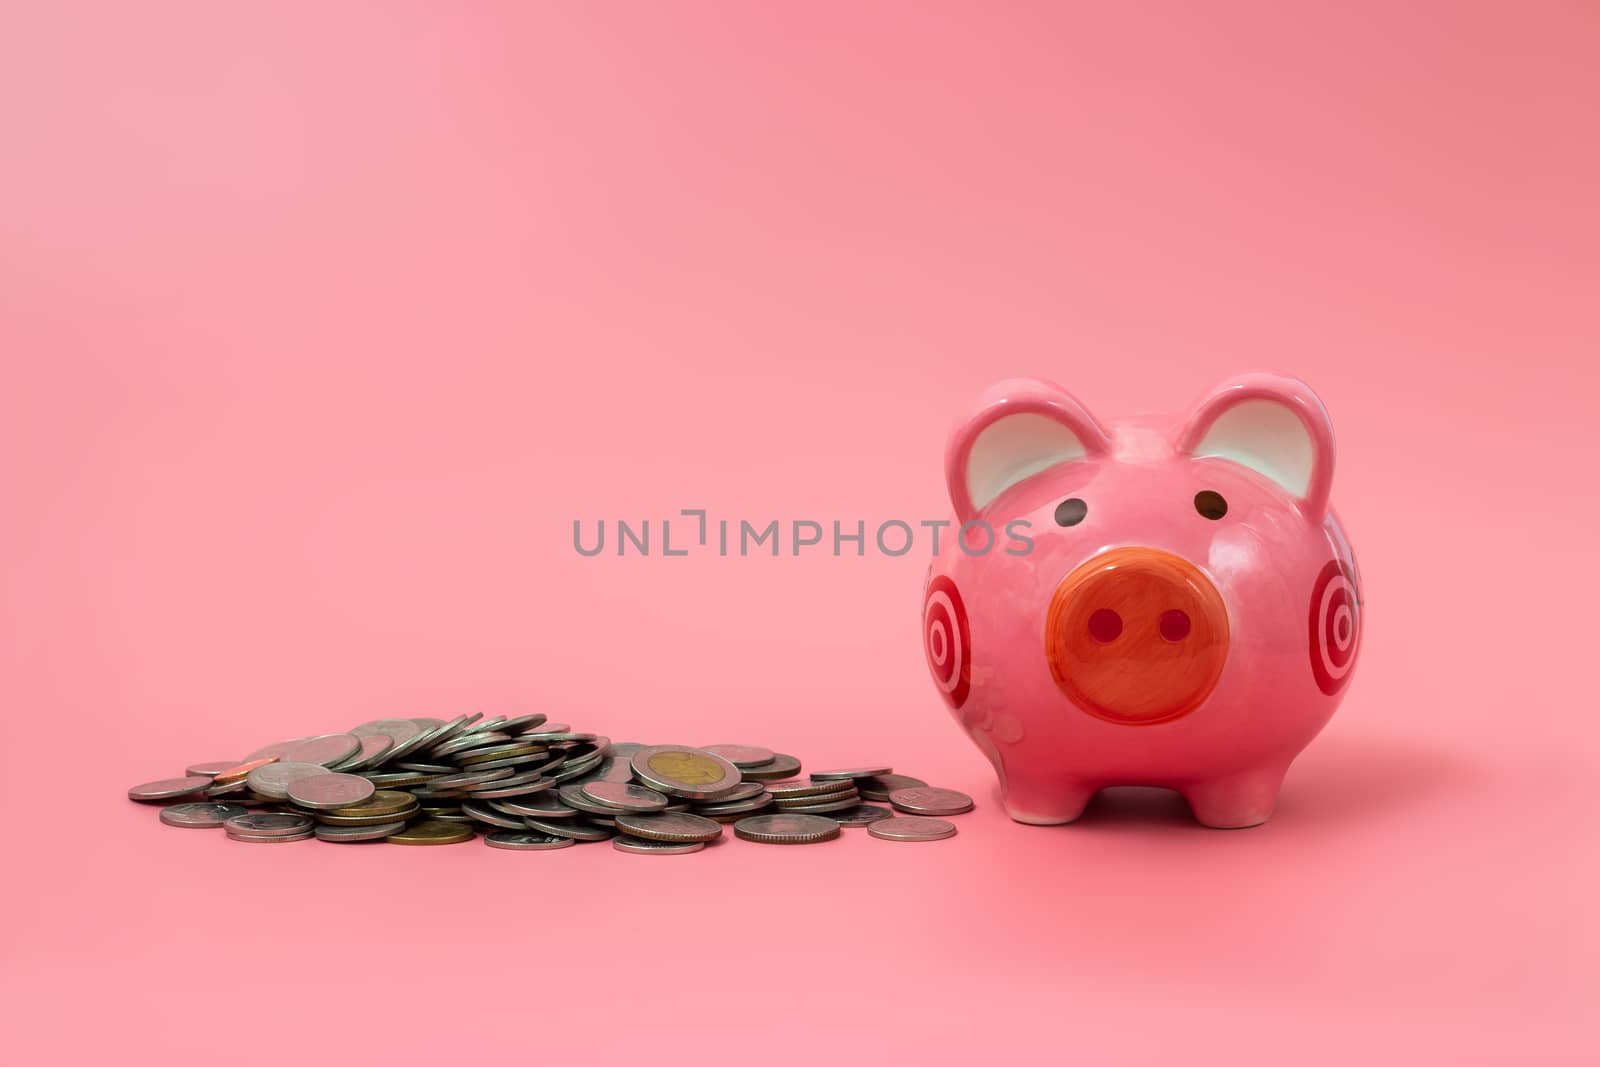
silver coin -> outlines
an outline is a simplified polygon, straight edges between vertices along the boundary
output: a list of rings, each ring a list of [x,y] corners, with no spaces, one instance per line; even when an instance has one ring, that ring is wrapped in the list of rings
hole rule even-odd
[[[725,793],[720,794],[716,800],[710,803],[723,804],[734,803],[769,795],[767,790],[761,782],[741,782]]]
[[[400,744],[423,732],[423,727],[413,719],[389,718],[369,721],[349,730],[350,735],[360,738],[366,736],[385,736],[390,738],[393,744]]]
[[[508,720],[504,716],[495,715],[489,718],[479,720],[470,727],[471,732],[484,732],[495,731]]]
[[[518,767],[533,770],[542,770],[545,763],[544,753],[509,753],[501,758],[481,760],[474,760],[469,763],[461,761],[463,767],[474,771],[498,769],[514,770]]]
[[[697,805],[694,809],[695,813],[710,817],[753,813],[771,806],[774,801],[769,795],[763,794],[736,801]]]
[[[612,808],[633,812],[644,812],[661,811],[668,806],[668,797],[644,786],[600,781],[588,783],[579,787],[579,791],[590,799]]]
[[[240,761],[226,760],[222,761],[208,761],[192,765],[185,770],[185,775],[191,777],[202,777],[213,778],[218,774],[232,767],[237,766]]]
[[[778,753],[770,763],[741,769],[743,778],[748,781],[764,781],[788,779],[799,773],[802,768],[801,761],[790,755]]]
[[[314,827],[314,835],[320,840],[339,843],[347,843],[380,840],[403,829],[405,825],[404,821],[390,822],[364,826],[348,826],[319,824]]]
[[[228,796],[229,797],[238,797],[248,793],[248,787],[245,780],[219,784],[214,783],[206,787],[202,792],[206,797],[213,798]]]
[[[859,801],[861,795],[853,788],[820,794],[796,796],[775,797],[775,805],[781,810],[788,810],[792,808],[803,808],[826,803],[836,803],[840,801]]]
[[[461,790],[513,777],[514,772],[508,768],[492,768],[455,773],[432,779],[427,785],[430,790],[436,791]]]
[[[492,808],[486,803],[478,803],[467,801],[461,805],[462,812],[475,820],[494,826],[517,831],[523,830],[526,825],[523,816],[507,814]]]
[[[298,743],[280,756],[281,761],[313,763],[328,767],[346,760],[361,748],[359,739],[349,733],[336,733],[312,737]]]
[[[631,814],[619,815],[616,819],[616,828],[623,833],[652,840],[677,842],[696,841],[711,841],[721,836],[722,828],[719,823],[693,814],[663,812],[650,814]]]
[[[538,769],[556,782],[563,782],[587,776],[591,771],[597,768],[604,758],[597,755],[579,762],[567,762],[558,765],[559,769],[552,771],[549,763],[541,765]]]
[[[546,779],[536,772],[528,772],[467,789],[468,795],[478,799],[491,799],[528,796],[553,788],[556,783],[551,779]]]
[[[552,793],[543,793],[532,796],[514,798],[490,802],[496,809],[528,817],[555,819],[569,819],[578,816],[578,811],[561,803],[557,795]]]
[[[821,782],[826,781],[851,780],[859,778],[883,776],[893,772],[890,766],[874,766],[813,772],[810,776],[813,781]]]
[[[681,842],[658,841],[622,835],[613,838],[613,846],[616,850],[633,854],[656,855],[671,855],[695,853],[704,849],[706,845],[704,841]]]
[[[928,783],[919,779],[898,773],[861,779],[856,783],[863,797],[872,801],[887,802],[891,792],[897,789],[927,787]]]
[[[201,776],[187,776],[187,777],[154,781],[135,786],[128,790],[129,799],[139,801],[157,801],[185,796],[202,791],[213,784],[210,778]]]
[[[491,847],[510,850],[553,850],[572,846],[576,844],[575,839],[523,830],[496,830],[486,835],[484,839],[487,845]]]
[[[841,830],[839,822],[818,815],[779,813],[747,817],[734,824],[735,835],[744,840],[761,843],[784,844],[805,844],[822,842],[839,837]]]
[[[732,744],[704,745],[704,751],[710,752],[723,758],[741,768],[757,766],[771,762],[777,754],[770,749],[759,746]]]
[[[726,759],[693,747],[674,745],[659,745],[643,748],[634,754],[631,763],[635,776],[647,785],[664,793],[689,799],[718,799],[741,782],[741,771]]]
[[[371,781],[355,775],[339,773],[326,773],[298,778],[290,782],[287,788],[287,798],[297,806],[317,810],[329,810],[351,806],[371,798],[377,789]]]
[[[957,826],[943,819],[914,816],[897,816],[876,821],[866,827],[870,835],[881,839],[897,841],[931,841],[949,838],[957,834]]]
[[[399,759],[414,752],[427,749],[450,740],[467,727],[468,719],[463,715],[424,730],[410,740],[396,745],[387,758],[391,760]],[[437,720],[425,720],[431,723]],[[424,720],[417,720],[421,724]]]
[[[247,809],[236,804],[195,802],[173,805],[162,809],[159,816],[161,822],[171,826],[187,828],[213,828],[222,826],[228,819],[248,814]]]
[[[514,735],[529,730],[535,729],[547,722],[547,716],[541,713],[533,713],[507,719],[500,727],[500,731]]]
[[[227,820],[223,825],[229,833],[246,836],[283,836],[301,833],[309,834],[313,828],[313,820],[308,816],[296,813],[276,813],[264,812],[239,815]]]
[[[334,768],[343,771],[356,771],[376,766],[384,762],[395,743],[391,735],[372,733],[359,736],[360,746],[357,752]]]
[[[971,797],[959,791],[934,787],[915,787],[892,791],[889,797],[890,803],[898,810],[913,814],[938,816],[959,814],[972,810],[974,805]]]
[[[896,817],[891,809],[873,805],[862,804],[854,808],[832,814],[829,817],[844,827],[864,827],[878,821]]]
[[[528,818],[524,820],[529,829],[555,836],[566,837],[581,841],[599,841],[609,839],[614,835],[614,831],[608,828],[591,826],[577,821],[567,822],[534,818]]]
[[[559,786],[557,794],[562,803],[581,812],[602,815],[615,815],[621,810],[593,799],[583,792],[582,786],[572,783]]]
[[[843,799],[827,799],[823,802],[800,805],[791,803],[778,806],[781,811],[817,814],[845,811],[859,806],[860,802],[859,794],[853,794]]]
[[[293,761],[289,762],[279,761],[258,767],[249,772],[246,781],[251,791],[261,796],[277,800],[287,800],[289,787],[296,780],[309,777],[329,775],[333,773],[319,763]]]
[[[524,746],[526,742],[514,739],[511,735],[494,732],[479,733],[474,731],[466,731],[454,738],[434,746],[428,750],[427,759],[442,759],[462,753],[470,753],[481,748],[485,749],[502,744],[513,743]]]
[[[816,782],[804,779],[789,781],[774,781],[762,783],[748,783],[763,788],[775,798],[784,799],[807,797],[822,797],[827,795],[848,792],[854,787],[851,780]]]
[[[244,835],[228,831],[225,835],[229,840],[250,843],[289,843],[298,841],[311,840],[314,836],[314,830],[290,835],[276,836]]]
[[[364,777],[371,781],[379,788],[395,789],[421,785],[431,780],[430,775],[414,772],[399,771],[395,772],[358,772]]]
[[[281,758],[289,751],[307,739],[303,738],[295,738],[289,740],[281,741],[265,746],[246,755],[240,762],[245,763],[264,758]]]

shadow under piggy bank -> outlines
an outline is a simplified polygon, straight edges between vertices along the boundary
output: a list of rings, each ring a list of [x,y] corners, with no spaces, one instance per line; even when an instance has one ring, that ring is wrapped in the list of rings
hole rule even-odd
[[[1494,778],[1488,767],[1472,763],[1459,752],[1427,747],[1413,740],[1371,738],[1324,738],[1290,768],[1271,825],[1330,826],[1336,824],[1381,820],[1454,795],[1458,796],[1484,789]],[[1195,820],[1186,800],[1175,790],[1135,786],[1119,786],[1100,789],[1079,820],[1056,828],[1067,831],[1206,829]],[[999,803],[998,788],[993,799]]]

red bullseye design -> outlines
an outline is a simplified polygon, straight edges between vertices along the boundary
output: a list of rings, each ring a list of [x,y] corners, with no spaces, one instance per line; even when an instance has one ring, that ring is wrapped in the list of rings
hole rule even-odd
[[[925,650],[931,673],[942,694],[953,709],[961,709],[970,692],[971,664],[971,640],[967,617],[961,597],[954,583],[943,575],[931,579],[925,601],[923,620]]]
[[[1346,683],[1353,667],[1359,644],[1361,610],[1355,576],[1350,567],[1336,560],[1328,563],[1319,574],[1311,596],[1309,619],[1310,658],[1314,676],[1321,691],[1330,696],[1337,694]]]

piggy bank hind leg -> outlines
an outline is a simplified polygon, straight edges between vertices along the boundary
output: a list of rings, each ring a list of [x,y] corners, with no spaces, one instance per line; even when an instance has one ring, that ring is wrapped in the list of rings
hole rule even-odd
[[[1008,815],[1017,822],[1036,825],[1053,825],[1073,822],[1080,817],[1096,791],[1097,785],[1053,774],[1011,771],[1001,773],[1002,799]]]
[[[1252,827],[1265,823],[1272,816],[1287,766],[1269,766],[1193,783],[1180,789],[1190,806],[1197,821],[1208,827],[1228,829]]]

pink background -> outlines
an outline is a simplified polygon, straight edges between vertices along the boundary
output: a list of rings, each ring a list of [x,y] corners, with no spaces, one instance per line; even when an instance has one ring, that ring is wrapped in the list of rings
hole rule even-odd
[[[11,4],[0,22],[0,712],[6,908],[0,1014],[7,1062],[485,1062],[1594,1062],[1596,978],[1595,447],[1600,249],[1600,16],[1592,4],[725,5]],[[658,517],[697,505],[728,518],[943,518],[942,436],[983,384],[1014,372],[1057,377],[1099,413],[1181,408],[1224,374],[1258,367],[1296,372],[1322,392],[1341,437],[1334,496],[1357,545],[1370,598],[1362,666],[1339,716],[1290,773],[1277,820],[1257,831],[1204,831],[1173,796],[1138,791],[1102,798],[1079,826],[1040,830],[1004,819],[987,765],[949,721],[923,666],[916,618],[926,549],[902,558],[578,559],[571,520]],[[596,847],[539,855],[464,848],[249,847],[161,826],[123,790],[284,736],[457,710],[543,711],[621,740],[766,743],[820,766],[878,760],[980,798],[954,841],[916,848],[866,838],[790,851],[733,842],[692,858],[648,860]]]

